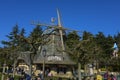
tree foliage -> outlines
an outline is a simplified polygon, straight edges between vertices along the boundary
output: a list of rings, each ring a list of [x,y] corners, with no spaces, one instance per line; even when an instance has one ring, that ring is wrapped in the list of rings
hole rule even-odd
[[[84,30],[83,35],[80,35],[76,32],[74,31],[72,32],[67,33],[66,37],[65,46],[67,51],[70,55],[72,59],[73,59],[77,62],[81,62],[83,65],[89,63],[93,63],[94,61],[98,61],[99,65],[99,67],[104,67],[102,66],[108,65],[114,69],[114,67],[112,67],[112,65],[120,67],[120,63],[118,62],[119,58],[120,60],[119,55],[117,59],[111,59],[112,54],[113,50],[113,45],[115,41],[120,49],[120,33],[117,34],[113,36],[110,35],[106,36],[101,32],[96,33],[98,34],[93,35],[92,33],[85,31]],[[36,26],[30,33],[28,36],[25,36],[25,28],[19,29],[18,25],[15,25],[10,33],[6,36],[8,39],[7,41],[3,40],[2,43],[4,46],[4,48],[0,48],[0,55],[4,53],[4,50],[8,49],[12,52],[13,51],[30,51],[34,53],[37,53],[38,47],[43,43],[42,36],[43,31],[41,27],[40,26]],[[117,53],[120,55],[120,52]],[[2,57],[4,56],[3,54]]]

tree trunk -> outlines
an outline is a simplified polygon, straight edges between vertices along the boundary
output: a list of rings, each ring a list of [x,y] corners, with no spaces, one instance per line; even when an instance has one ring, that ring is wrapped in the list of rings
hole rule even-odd
[[[100,62],[96,61],[96,68],[98,74],[99,72],[99,63]]]
[[[82,80],[81,77],[81,64],[82,63],[78,62],[78,79],[81,80]]]
[[[29,67],[30,69],[30,73],[29,74],[32,79],[32,54],[30,52],[30,63]]]
[[[1,80],[4,80],[5,71],[6,61],[4,61],[2,74]]]
[[[45,59],[44,57],[43,64],[43,80],[45,79]]]
[[[32,78],[32,64],[29,65],[30,70],[29,68],[30,72],[29,70],[29,74]]]
[[[15,67],[16,61],[14,59],[13,70],[13,79],[15,76]]]
[[[85,75],[87,75],[87,65],[85,63],[84,68]]]

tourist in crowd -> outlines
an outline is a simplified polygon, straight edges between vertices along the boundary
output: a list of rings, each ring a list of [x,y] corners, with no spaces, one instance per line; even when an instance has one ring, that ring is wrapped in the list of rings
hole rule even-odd
[[[108,74],[108,70],[103,76],[104,80],[108,80],[109,75]]]

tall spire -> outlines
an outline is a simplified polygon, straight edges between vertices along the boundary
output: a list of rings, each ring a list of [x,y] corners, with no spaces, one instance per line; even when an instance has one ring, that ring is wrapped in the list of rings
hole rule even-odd
[[[62,27],[61,20],[61,18],[59,10],[57,8],[57,12],[58,22],[58,27]]]
[[[61,29],[59,29],[61,41],[62,46],[62,50],[64,51],[65,49],[63,39],[63,33],[62,29],[61,18],[59,10],[57,9],[58,22],[58,27],[61,27]],[[64,53],[65,52],[63,52],[63,53]]]

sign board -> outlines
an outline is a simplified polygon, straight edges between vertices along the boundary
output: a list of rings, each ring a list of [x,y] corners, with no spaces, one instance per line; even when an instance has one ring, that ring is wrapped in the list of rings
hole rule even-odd
[[[53,56],[49,56],[47,57],[47,61],[62,61],[64,59],[60,56],[55,56],[57,55]]]

